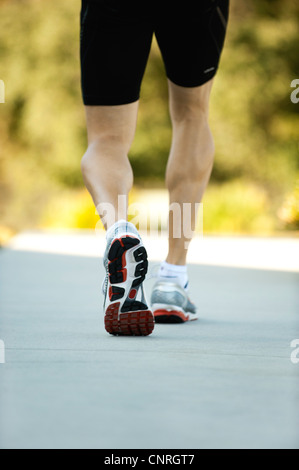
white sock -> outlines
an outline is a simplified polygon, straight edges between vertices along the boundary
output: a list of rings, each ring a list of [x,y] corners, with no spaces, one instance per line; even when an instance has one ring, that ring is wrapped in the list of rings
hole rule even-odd
[[[164,278],[171,279],[172,277],[174,281],[178,282],[181,287],[187,290],[188,288],[188,279],[187,266],[183,265],[176,265],[170,264],[165,261],[163,261],[160,266],[160,271],[159,269],[158,277],[163,279]]]
[[[123,219],[121,219],[114,224],[108,229],[106,233],[106,237],[107,241],[112,238],[119,236],[121,236],[128,233],[133,234],[139,236],[138,232],[135,226],[131,223]]]

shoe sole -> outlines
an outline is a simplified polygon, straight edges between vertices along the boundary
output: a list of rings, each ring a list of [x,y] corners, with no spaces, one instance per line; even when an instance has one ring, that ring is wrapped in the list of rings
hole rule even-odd
[[[172,311],[161,309],[153,312],[156,324],[157,323],[184,323],[188,321],[189,321],[189,315],[185,314],[181,311],[171,310]]]
[[[182,308],[174,306],[169,307],[166,303],[165,306],[163,304],[157,305],[153,305],[153,314],[155,319],[155,323],[184,323],[188,321],[194,321],[198,319],[198,314],[188,313],[190,312],[185,312]]]
[[[147,252],[137,237],[128,236],[124,236],[114,240],[109,250],[108,257],[109,284],[108,293],[111,304],[106,308],[104,321],[106,331],[110,334],[114,335],[133,336],[147,336],[151,334],[154,329],[154,318],[153,314],[146,304],[136,300],[139,288],[144,280],[148,269]]]

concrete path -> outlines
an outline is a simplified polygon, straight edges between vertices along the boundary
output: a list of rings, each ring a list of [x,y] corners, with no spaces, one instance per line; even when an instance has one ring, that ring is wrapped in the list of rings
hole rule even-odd
[[[191,263],[189,270],[192,285],[191,294],[201,313],[200,321],[182,325],[157,325],[152,336],[145,338],[119,338],[110,336],[104,332],[100,289],[103,273],[102,260],[92,256],[57,254],[12,245],[11,249],[0,250],[0,338],[5,344],[5,364],[0,364],[0,448],[158,448],[299,448],[299,365],[291,362],[291,341],[299,337],[299,275],[296,269],[283,270],[276,266],[271,269],[221,266]],[[247,257],[255,241],[248,239],[244,248]],[[80,234],[71,236],[73,246],[80,245]],[[154,282],[152,278],[146,283],[148,294]],[[277,254],[276,245],[272,252],[273,260]],[[220,246],[224,239],[217,239]]]

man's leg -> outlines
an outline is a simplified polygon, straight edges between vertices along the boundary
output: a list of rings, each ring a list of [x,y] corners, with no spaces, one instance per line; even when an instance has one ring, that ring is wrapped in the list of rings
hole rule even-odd
[[[127,202],[128,194],[132,186],[133,178],[132,168],[128,159],[128,153],[134,137],[136,126],[138,106],[138,102],[134,102],[126,105],[116,106],[85,106],[86,112],[88,139],[88,148],[82,159],[82,172],[85,184],[91,195],[95,205],[106,229],[107,229],[118,220],[127,218]],[[107,211],[108,206],[112,209]],[[119,196],[123,196],[120,201]]]
[[[186,258],[191,235],[185,231],[185,225],[194,230],[196,222],[196,205],[201,201],[212,171],[214,152],[214,144],[208,122],[209,99],[212,85],[212,81],[195,88],[183,88],[169,81],[170,109],[173,131],[172,145],[166,173],[166,182],[169,192],[170,207],[169,218],[169,250],[166,262],[162,263],[158,277],[158,281],[154,287],[151,298],[152,309],[157,323],[177,323],[192,320],[196,320],[198,316],[196,307],[190,300],[187,293],[188,279],[186,264]],[[184,204],[188,205],[190,210],[185,212]],[[185,219],[190,216],[191,220]]]
[[[184,233],[183,203],[188,203],[191,207],[191,221],[190,225],[195,230],[196,218],[196,204],[200,203],[209,180],[213,166],[214,152],[214,142],[208,122],[209,108],[209,101],[212,84],[212,80],[200,87],[190,88],[180,87],[169,81],[170,112],[173,129],[172,145],[166,173],[166,182],[169,193],[170,204],[169,225],[169,250],[167,258],[168,263],[174,265],[186,265],[187,246],[190,241],[189,234]],[[172,204],[179,204],[181,211],[181,218],[175,216],[176,211],[171,210]],[[175,237],[179,233],[183,235],[179,238]]]
[[[154,328],[154,317],[147,304],[143,288],[143,284],[148,268],[147,254],[139,234],[135,227],[127,221],[127,198],[133,182],[132,170],[127,156],[135,133],[138,105],[138,101],[131,104],[118,106],[102,106],[86,107],[88,137],[88,148],[82,160],[82,169],[84,180],[107,231],[107,244],[104,260],[106,275],[104,282],[104,299],[105,327],[107,332],[114,335],[137,335],[145,336],[151,334]],[[120,201],[118,196],[124,196],[126,201]]]

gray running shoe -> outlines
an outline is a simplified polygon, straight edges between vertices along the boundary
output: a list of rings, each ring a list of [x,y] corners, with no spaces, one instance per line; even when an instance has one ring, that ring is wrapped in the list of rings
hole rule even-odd
[[[152,309],[155,319],[155,323],[182,323],[188,321],[197,320],[198,316],[195,305],[191,302],[185,289],[184,289],[177,283],[173,279],[169,280],[160,278],[154,286],[151,298],[151,303]]]

